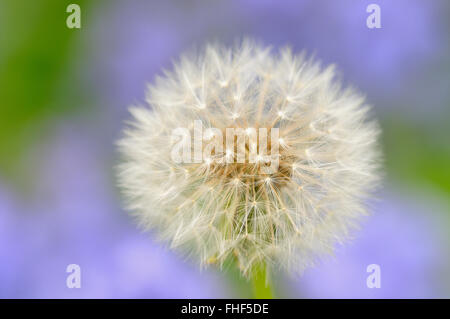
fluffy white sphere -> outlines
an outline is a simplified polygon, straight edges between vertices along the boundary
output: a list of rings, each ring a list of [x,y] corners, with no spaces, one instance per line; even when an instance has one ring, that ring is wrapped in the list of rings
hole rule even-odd
[[[294,272],[299,272],[314,263],[318,256],[332,252],[335,244],[349,238],[349,233],[358,223],[359,218],[365,213],[364,201],[377,185],[379,152],[377,145],[379,130],[375,122],[368,119],[369,108],[361,94],[350,88],[343,88],[336,78],[333,66],[323,68],[313,59],[302,55],[293,55],[289,48],[277,52],[249,41],[245,41],[232,49],[212,44],[198,54],[186,55],[149,88],[147,100],[149,106],[130,108],[133,118],[118,146],[124,160],[119,168],[119,183],[128,201],[128,206],[143,227],[155,229],[162,239],[196,258],[202,266],[214,263],[221,265],[228,259],[236,260],[243,274],[248,274],[256,264],[263,262],[277,265]],[[200,121],[204,129],[214,127],[225,134],[226,128],[279,128],[278,166],[276,170],[269,173],[261,171],[262,162],[226,162],[225,158],[235,155],[236,149],[217,150],[199,163],[182,163],[172,160],[174,128],[186,128],[194,135],[194,121]],[[245,152],[248,159],[250,146],[246,145]],[[269,140],[268,149],[274,148],[273,142]],[[212,137],[203,135],[204,141]]]

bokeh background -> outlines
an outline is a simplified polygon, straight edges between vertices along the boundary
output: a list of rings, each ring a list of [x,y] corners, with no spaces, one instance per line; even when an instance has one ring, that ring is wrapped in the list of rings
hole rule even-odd
[[[127,106],[144,101],[146,86],[183,51],[213,39],[230,44],[245,35],[276,47],[291,45],[295,51],[307,50],[326,63],[337,63],[344,79],[366,93],[382,125],[386,172],[385,183],[371,209],[372,213],[350,244],[337,248],[336,257],[325,260],[298,279],[277,272],[273,279],[277,297],[306,298],[450,298],[450,40],[450,3],[445,0],[339,0],[284,1],[254,0],[201,1],[73,0],[0,0],[0,298],[203,298],[251,296],[251,289],[233,272],[201,271],[154,240],[153,234],[142,234],[123,210],[114,177],[117,155],[114,142],[119,136],[123,122],[129,118]],[[81,6],[82,29],[68,29],[66,7],[71,2]],[[381,29],[368,29],[366,7],[370,2],[381,6]],[[82,288],[68,290],[66,266],[74,263],[80,265]],[[381,289],[368,289],[366,266],[374,263],[381,266]]]

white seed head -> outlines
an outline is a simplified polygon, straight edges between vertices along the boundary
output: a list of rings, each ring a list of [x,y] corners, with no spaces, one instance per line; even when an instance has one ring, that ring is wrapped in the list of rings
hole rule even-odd
[[[148,106],[130,108],[133,119],[119,145],[123,161],[119,168],[119,183],[128,201],[128,206],[143,227],[155,229],[162,239],[192,256],[203,266],[213,263],[221,265],[228,260],[235,260],[246,276],[256,264],[263,262],[281,267],[292,272],[300,272],[315,262],[319,256],[332,253],[335,245],[348,239],[351,230],[356,227],[361,216],[365,214],[364,201],[376,187],[378,182],[379,152],[377,145],[379,130],[376,122],[368,118],[369,107],[361,94],[350,88],[343,88],[336,77],[333,65],[323,69],[319,63],[303,54],[294,56],[288,48],[276,53],[249,40],[231,48],[210,44],[198,55],[186,55],[148,89]],[[277,169],[269,173],[262,172],[263,161],[258,153],[256,162],[237,163],[224,160],[234,157],[236,150],[224,148],[224,153],[216,152],[201,162],[175,163],[171,158],[173,130],[180,127],[188,128],[193,136],[195,120],[200,120],[204,127],[216,127],[225,134],[226,128],[278,128],[281,136]],[[267,147],[272,148],[270,140]]]

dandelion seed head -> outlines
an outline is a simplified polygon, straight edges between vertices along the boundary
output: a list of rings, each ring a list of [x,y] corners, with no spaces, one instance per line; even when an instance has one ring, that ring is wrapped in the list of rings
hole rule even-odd
[[[244,41],[232,48],[210,44],[200,54],[184,56],[148,89],[148,105],[131,108],[133,120],[118,143],[123,160],[118,170],[118,179],[132,213],[145,229],[155,229],[161,239],[195,259],[201,266],[220,265],[233,258],[245,276],[255,265],[262,262],[299,274],[320,257],[332,253],[335,244],[346,241],[366,211],[364,203],[378,185],[379,173],[378,124],[368,116],[370,109],[361,93],[341,85],[333,66],[323,67],[317,61],[302,54],[296,55],[288,48],[275,51],[250,41]],[[191,134],[195,134],[194,120],[202,121],[204,127],[216,127],[225,137],[227,128],[243,129],[248,139],[252,132],[249,128],[277,128],[282,138],[278,138],[279,153],[270,157],[278,159],[279,164],[275,171],[265,173],[260,169],[266,164],[263,156],[256,154],[256,163],[229,161],[238,150],[225,147],[199,162],[175,163],[171,158],[173,143],[171,132],[178,127],[188,128]],[[252,149],[262,148],[257,139],[256,144],[246,149],[246,160]],[[269,153],[276,143],[270,140],[266,146]],[[213,140],[214,133],[206,137]]]

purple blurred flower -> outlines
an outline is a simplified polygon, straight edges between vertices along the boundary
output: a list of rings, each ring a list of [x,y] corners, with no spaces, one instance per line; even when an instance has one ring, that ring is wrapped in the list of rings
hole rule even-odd
[[[2,260],[0,272],[0,297],[37,298],[130,298],[134,297],[149,298],[203,298],[224,296],[223,283],[211,272],[201,273],[195,268],[161,247],[139,232],[125,213],[120,210],[112,188],[113,182],[108,179],[109,167],[104,164],[109,162],[103,155],[94,138],[83,128],[67,124],[54,141],[43,148],[41,160],[44,164],[36,169],[39,173],[38,197],[19,207],[14,196],[3,187],[0,193],[0,207],[2,211],[0,254]],[[66,266],[73,263],[81,266],[82,289],[67,289],[66,284]]]
[[[292,288],[304,297],[311,298],[442,298],[448,296],[448,286],[445,282],[446,272],[450,262],[449,253],[445,248],[447,244],[443,235],[445,231],[439,221],[439,213],[430,214],[425,208],[413,204],[411,200],[406,202],[387,196],[383,196],[387,199],[377,204],[374,211],[353,243],[340,248],[332,260],[325,260],[315,268],[306,271],[303,277]],[[378,264],[381,269],[381,288],[367,288],[366,279],[371,274],[365,271],[369,264]]]
[[[200,1],[184,2],[151,2],[135,0],[126,2],[110,1],[106,7],[99,7],[96,25],[91,30],[89,47],[94,43],[97,48],[92,56],[91,64],[95,66],[85,76],[94,81],[109,112],[119,110],[118,118],[124,119],[128,104],[143,101],[146,83],[152,82],[155,76],[163,69],[171,66],[171,61],[181,53],[195,44],[202,44],[213,39],[230,44],[233,40],[247,36],[254,37],[276,47],[290,45],[297,51],[305,50],[315,54],[326,63],[337,63],[348,81],[357,85],[375,99],[400,96],[413,85],[417,85],[416,80],[433,61],[442,57],[441,51],[449,44],[443,15],[446,5],[443,0],[429,2],[417,0],[377,1],[381,8],[382,29],[367,29],[366,22],[368,15],[365,8],[374,1],[355,1],[303,0],[269,1],[245,0],[222,2]]]
[[[242,22],[241,28],[245,34],[249,33],[269,43],[280,45],[290,44],[297,50],[305,49],[310,52],[315,52],[327,63],[336,62],[344,72],[346,78],[360,85],[368,92],[377,92],[381,91],[385,94],[393,94],[404,87],[413,73],[418,72],[434,58],[439,57],[439,52],[447,41],[447,34],[439,23],[440,11],[444,5],[443,1],[426,2],[418,0],[410,1],[405,0],[393,1],[380,0],[375,2],[381,7],[381,29],[370,29],[366,27],[366,20],[369,15],[365,8],[374,1],[354,1],[350,0],[336,1],[323,0],[305,1],[265,1],[246,0],[235,1],[236,15],[235,19]]]

